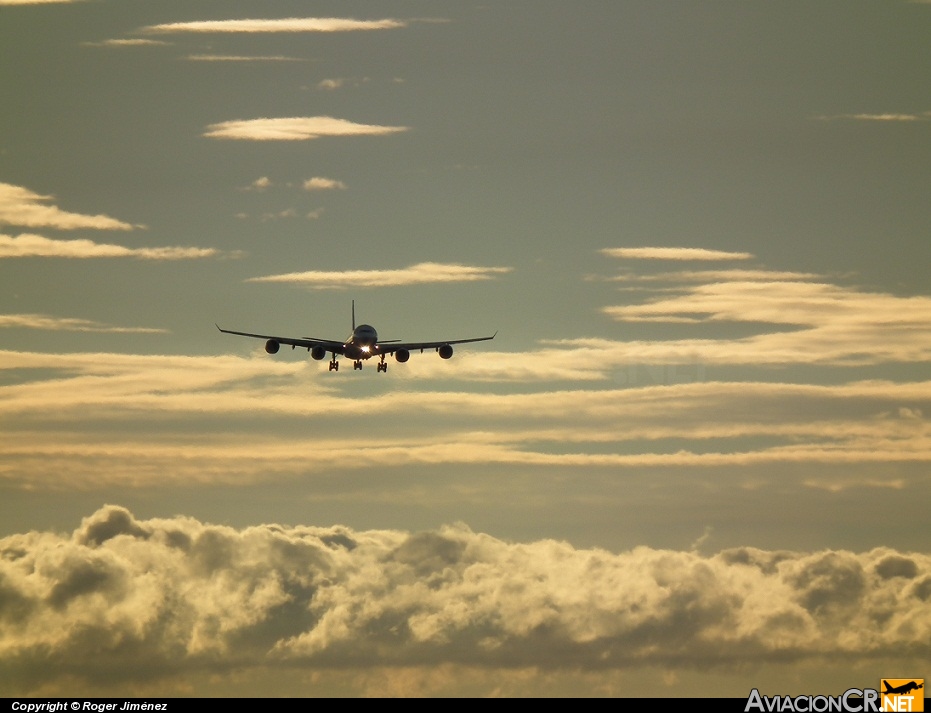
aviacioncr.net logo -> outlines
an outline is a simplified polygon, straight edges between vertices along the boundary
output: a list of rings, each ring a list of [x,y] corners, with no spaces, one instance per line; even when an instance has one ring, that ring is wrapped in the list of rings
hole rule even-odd
[[[881,698],[879,710],[884,712],[911,713],[924,712],[924,679],[881,679]]]
[[[849,689],[839,696],[811,695],[763,697],[756,688],[752,689],[744,709],[745,713],[756,710],[765,713],[924,713],[924,679],[881,679],[880,684],[881,693],[875,689]]]

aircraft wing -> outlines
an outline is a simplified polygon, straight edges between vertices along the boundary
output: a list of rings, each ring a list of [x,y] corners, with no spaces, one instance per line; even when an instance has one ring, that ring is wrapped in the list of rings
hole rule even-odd
[[[469,343],[492,340],[496,337],[496,333],[490,336],[475,338],[426,342],[378,342],[378,353],[392,354],[398,350],[417,351],[415,350],[437,349],[443,346],[456,344]]]
[[[313,337],[296,338],[282,337],[271,335],[265,335],[249,333],[223,329],[216,325],[220,332],[230,334],[268,340],[272,340],[280,344],[289,345],[293,347],[300,347],[309,349],[318,346],[324,347],[329,352],[333,352],[340,354],[344,354],[344,342],[312,338]]]

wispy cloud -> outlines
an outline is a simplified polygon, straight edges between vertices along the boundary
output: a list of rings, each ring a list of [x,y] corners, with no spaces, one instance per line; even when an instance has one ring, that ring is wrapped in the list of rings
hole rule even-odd
[[[300,284],[317,289],[340,289],[350,287],[380,287],[435,283],[466,282],[492,279],[498,275],[511,272],[513,268],[507,267],[482,267],[457,264],[421,263],[402,269],[388,270],[311,271],[250,278],[247,282],[280,282]]]
[[[160,40],[141,38],[128,38],[124,39],[110,39],[97,42],[83,42],[81,46],[96,47],[132,47],[155,46],[170,46],[172,43]]]
[[[601,254],[611,257],[625,259],[668,260],[703,261],[732,260],[744,260],[751,259],[754,255],[744,252],[735,252],[696,248],[666,247],[639,247],[635,248],[605,248],[601,250]]]
[[[719,322],[755,322],[780,326],[797,325],[799,329],[779,330],[741,339],[676,340],[635,345],[651,353],[655,360],[663,353],[691,353],[694,359],[717,363],[765,364],[794,363],[868,364],[925,361],[931,358],[931,336],[926,327],[931,319],[931,298],[924,296],[902,297],[888,294],[862,292],[855,289],[825,283],[775,280],[718,282],[686,287],[678,295],[666,296],[645,303],[603,308],[604,313],[619,321],[711,324]]]
[[[724,666],[811,661],[827,656],[881,661],[898,660],[924,650],[930,633],[926,606],[931,592],[931,556],[882,548],[860,553],[842,550],[802,552],[734,548],[711,555],[645,547],[618,553],[549,540],[509,543],[459,524],[417,533],[394,530],[362,531],[343,526],[267,525],[238,529],[183,517],[143,520],[121,506],[107,505],[85,519],[73,533],[32,532],[0,539],[5,600],[18,617],[4,622],[0,669],[17,671],[18,693],[47,690],[64,670],[71,682],[103,677],[123,683],[157,676],[168,686],[179,667],[229,673],[274,662],[311,669],[347,667],[364,676],[358,666],[413,665],[422,662],[598,671],[608,667],[673,665],[699,672]],[[94,657],[86,656],[88,640],[94,640]]]
[[[588,279],[607,279],[611,281],[635,283],[664,282],[672,283],[693,282],[709,282],[762,281],[766,282],[781,281],[794,281],[824,279],[825,275],[790,271],[779,271],[763,269],[726,269],[722,270],[680,270],[658,273],[641,273],[630,271],[609,278],[593,277]]]
[[[931,120],[931,111],[918,114],[898,113],[866,113],[817,116],[816,119],[825,121],[846,120],[877,122],[908,122],[927,121]]]
[[[82,2],[85,0],[0,0],[0,6],[9,5],[30,5],[53,4],[61,4],[77,2]]]
[[[303,186],[304,190],[309,191],[334,190],[345,190],[347,187],[345,183],[339,180],[322,177],[313,177],[304,181]]]
[[[0,328],[24,328],[54,331],[96,332],[103,333],[135,333],[139,334],[164,333],[168,331],[164,329],[133,327],[118,327],[86,319],[54,317],[40,314],[0,314]]]
[[[26,188],[6,183],[0,183],[0,225],[13,225],[27,227],[44,227],[67,230],[86,228],[108,230],[131,230],[138,227],[105,215],[87,215],[65,211],[48,203],[53,197],[40,195]]]
[[[407,469],[424,466],[487,465],[546,468],[709,468],[713,468],[775,464],[844,464],[843,478],[826,473],[804,487],[842,488],[871,483],[898,487],[895,479],[863,474],[863,464],[900,463],[923,469],[931,461],[930,382],[856,382],[831,386],[753,382],[705,382],[700,370],[616,366],[617,387],[487,393],[472,389],[444,390],[429,379],[483,378],[482,369],[557,369],[546,355],[487,353],[456,356],[454,366],[429,353],[392,368],[393,380],[402,379],[406,388],[367,396],[365,412],[360,412],[356,396],[341,394],[345,383],[313,361],[269,358],[258,343],[253,357],[197,357],[83,353],[55,354],[0,352],[0,415],[12,436],[0,444],[0,459],[13,467],[0,471],[0,479],[10,487],[55,490],[63,488],[144,487],[168,482],[250,484],[292,478],[308,472],[307,454],[312,452],[314,469]],[[298,419],[315,419],[324,411],[329,417],[310,431],[279,428]],[[262,426],[251,421],[244,432],[236,414],[261,415]],[[368,434],[363,447],[345,432],[348,425]],[[592,368],[604,368],[603,351],[592,349]],[[194,418],[200,426],[194,442],[184,425]],[[568,352],[566,371],[586,355]],[[400,422],[385,422],[384,413],[405,413]],[[171,415],[163,429],[148,427],[163,421],[154,415]],[[127,436],[126,424],[148,425]]]
[[[185,59],[190,61],[211,62],[303,62],[308,60],[301,58],[278,55],[222,55],[201,54],[197,55],[188,55]]]
[[[22,234],[16,237],[0,234],[0,258],[49,257],[76,258],[101,258],[124,257],[151,260],[178,260],[211,257],[219,254],[217,250],[212,248],[178,247],[131,248],[113,244],[97,243],[88,239],[66,240],[56,240],[33,234]]]
[[[249,120],[232,120],[209,125],[204,137],[240,140],[311,140],[326,136],[343,136],[384,135],[406,131],[409,127],[397,127],[359,124],[346,120],[323,116],[314,117],[264,118]]]
[[[213,20],[157,24],[145,27],[142,31],[157,33],[263,33],[340,32],[365,31],[404,28],[407,23],[395,19],[361,20],[345,18],[292,18],[277,19],[257,19]]]

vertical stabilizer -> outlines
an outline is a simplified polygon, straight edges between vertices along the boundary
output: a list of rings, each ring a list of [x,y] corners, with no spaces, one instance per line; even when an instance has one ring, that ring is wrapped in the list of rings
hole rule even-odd
[[[354,305],[354,300],[352,300],[352,329],[354,333],[356,326],[355,314]]]

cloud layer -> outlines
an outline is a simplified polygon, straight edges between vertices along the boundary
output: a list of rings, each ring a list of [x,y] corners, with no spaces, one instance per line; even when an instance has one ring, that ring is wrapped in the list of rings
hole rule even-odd
[[[314,117],[264,118],[249,120],[232,120],[209,125],[203,136],[213,138],[263,141],[270,140],[311,140],[326,136],[384,135],[406,131],[408,127],[398,127],[361,124],[326,116]]]
[[[437,283],[466,282],[492,279],[497,275],[510,272],[513,268],[505,267],[484,267],[455,264],[429,263],[419,263],[403,269],[387,270],[310,271],[250,278],[248,282],[280,282],[300,284],[317,289],[338,289],[350,287],[379,287]]]
[[[361,413],[353,382],[325,372],[325,366],[299,358],[151,356],[92,353],[46,354],[0,351],[0,415],[12,437],[0,443],[0,481],[17,490],[128,488],[222,482],[243,485],[376,467],[381,472],[456,465],[572,469],[576,473],[636,468],[687,468],[694,477],[713,477],[717,469],[735,466],[783,464],[798,472],[794,486],[834,491],[856,486],[903,488],[902,473],[914,473],[913,486],[921,488],[931,455],[931,382],[862,381],[828,386],[750,382],[705,382],[700,365],[659,368],[630,366],[615,373],[616,388],[577,388],[537,392],[483,393],[472,385],[445,389],[430,379],[510,377],[538,368],[530,355],[480,352],[457,354],[455,368],[432,354],[416,355],[407,365],[391,365],[393,391],[368,394]],[[579,354],[540,353],[540,366],[556,376],[571,372]],[[898,464],[887,472],[874,473],[875,463]],[[350,434],[365,433],[364,447]],[[402,419],[385,419],[385,414],[405,414]],[[843,471],[827,471],[824,466],[843,466]]]
[[[712,555],[645,548],[616,553],[548,540],[511,544],[457,525],[427,532],[357,531],[344,527],[262,525],[238,530],[185,518],[138,520],[127,509],[108,505],[84,520],[70,536],[36,531],[0,539],[0,663],[1,679],[18,680],[17,694],[67,674],[80,681],[101,676],[124,681],[171,675],[191,668],[219,673],[277,662],[281,665],[343,667],[453,663],[494,666],[594,670],[649,664],[697,669],[849,656],[917,660],[931,654],[931,556],[880,549],[862,553],[843,551],[791,552],[739,548]]]

